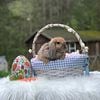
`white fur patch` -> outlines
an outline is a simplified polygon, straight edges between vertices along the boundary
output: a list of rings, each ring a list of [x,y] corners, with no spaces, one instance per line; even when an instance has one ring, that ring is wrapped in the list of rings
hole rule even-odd
[[[14,81],[10,81],[8,77],[6,78],[0,79],[0,100],[100,100],[100,72],[92,72],[91,71],[90,76],[82,77],[67,77],[63,79],[50,80],[43,78],[38,78],[38,80],[30,82]]]

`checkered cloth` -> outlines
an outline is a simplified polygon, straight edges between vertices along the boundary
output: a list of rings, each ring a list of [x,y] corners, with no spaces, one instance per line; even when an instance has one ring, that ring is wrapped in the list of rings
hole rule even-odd
[[[86,54],[81,54],[74,52],[75,53],[66,54],[66,56],[64,60],[59,60],[51,61],[47,64],[45,64],[41,61],[40,61],[36,58],[32,58],[31,60],[32,68],[35,72],[37,76],[42,76],[57,77],[63,77],[71,75],[71,76],[75,75],[74,76],[78,75],[82,75],[84,71],[88,65],[88,55]]]

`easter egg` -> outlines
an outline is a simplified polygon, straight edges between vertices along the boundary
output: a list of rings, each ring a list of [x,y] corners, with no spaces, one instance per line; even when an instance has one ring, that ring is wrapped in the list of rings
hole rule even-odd
[[[14,80],[20,79],[33,77],[32,76],[32,74],[31,65],[29,61],[25,56],[21,55],[19,56],[17,56],[14,60],[12,64],[11,73],[11,80],[15,79]]]

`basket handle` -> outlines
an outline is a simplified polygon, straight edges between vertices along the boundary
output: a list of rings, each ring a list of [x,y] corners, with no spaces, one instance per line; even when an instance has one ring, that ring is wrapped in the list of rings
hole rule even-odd
[[[81,47],[82,52],[87,53],[88,51],[88,46],[87,48],[81,39],[79,35],[75,30],[68,26],[63,24],[49,24],[45,26],[39,30],[35,36],[33,41],[32,48],[33,58],[36,54],[35,53],[35,43],[39,35],[44,31],[49,28],[56,27],[60,27],[64,28],[69,32],[73,33],[76,37]]]

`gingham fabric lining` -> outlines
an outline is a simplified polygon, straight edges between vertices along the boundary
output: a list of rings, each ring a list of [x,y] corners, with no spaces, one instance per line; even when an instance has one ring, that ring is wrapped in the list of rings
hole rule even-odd
[[[37,58],[33,58],[31,59],[32,69],[35,70],[36,75],[41,76],[49,76],[53,77],[57,76],[58,77],[62,77],[70,75],[72,76],[73,75],[77,76],[75,75],[82,75],[83,73],[84,67],[88,66],[87,65],[87,63],[88,55],[86,54],[81,54],[74,52],[75,53],[66,54],[66,56],[64,60],[59,60],[51,61],[47,64],[44,64],[41,60],[40,62]]]

